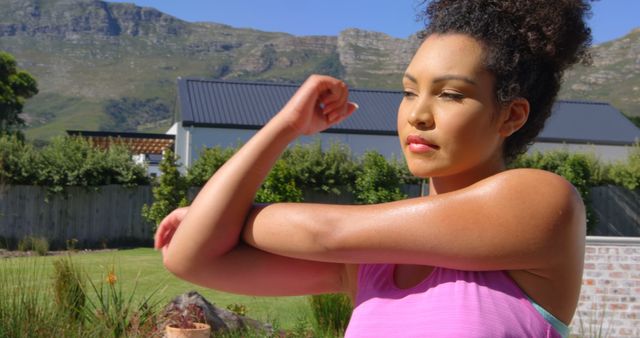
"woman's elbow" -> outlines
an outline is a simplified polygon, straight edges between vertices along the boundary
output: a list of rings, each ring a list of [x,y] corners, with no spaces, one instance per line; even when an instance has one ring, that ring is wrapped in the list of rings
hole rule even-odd
[[[195,259],[191,259],[182,255],[171,252],[171,250],[166,249],[163,253],[162,261],[165,268],[170,272],[176,276],[182,279],[189,280],[189,276],[197,269],[198,263]]]

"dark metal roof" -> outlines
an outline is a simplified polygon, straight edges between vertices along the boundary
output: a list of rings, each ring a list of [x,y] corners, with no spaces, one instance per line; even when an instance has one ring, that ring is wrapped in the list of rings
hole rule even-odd
[[[619,111],[608,103],[602,102],[574,101],[558,101],[554,106],[551,117],[547,121],[544,129],[538,137],[538,141],[554,142],[583,143],[618,145],[632,144],[640,138],[640,130]]]
[[[211,80],[188,78],[178,78],[178,84],[181,119],[183,126],[217,127],[243,129],[260,129],[274,114],[278,112],[300,85],[269,83]],[[558,101],[554,107],[554,111],[545,128],[539,136],[537,141],[556,142],[606,144],[631,144],[640,138],[640,130],[608,103],[577,101]],[[350,89],[350,99],[360,105],[359,111],[343,122],[326,131],[337,133],[372,134],[396,135],[396,116],[398,107],[402,98],[402,91]]]
[[[195,79],[178,79],[178,86],[182,126],[225,127],[244,129],[258,129],[280,110],[296,91],[299,85],[249,82],[219,81]],[[396,135],[396,112],[402,98],[401,92],[394,91],[350,89],[350,99],[360,105],[358,113],[327,131],[339,133],[378,134]]]

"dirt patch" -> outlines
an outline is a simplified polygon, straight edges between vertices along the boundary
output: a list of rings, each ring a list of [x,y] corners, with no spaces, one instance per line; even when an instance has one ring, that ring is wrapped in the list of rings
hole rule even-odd
[[[0,249],[0,259],[6,258],[27,257],[35,257],[39,256],[37,252],[33,251],[19,251],[17,250],[11,251],[4,249]],[[71,253],[78,254],[96,253],[103,252],[110,252],[118,250],[116,249],[110,249],[88,250],[80,250],[74,251]],[[64,251],[50,251],[44,256],[54,256],[63,255],[69,253],[69,251],[62,250]]]

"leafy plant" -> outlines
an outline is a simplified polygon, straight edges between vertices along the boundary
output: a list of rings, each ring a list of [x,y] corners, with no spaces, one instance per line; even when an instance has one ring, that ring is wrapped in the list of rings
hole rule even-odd
[[[6,184],[14,184],[47,186],[49,191],[54,193],[63,192],[67,186],[93,187],[111,184],[120,184],[126,186],[144,185],[149,183],[146,173],[145,168],[137,164],[132,160],[130,152],[123,146],[116,145],[107,150],[102,150],[95,147],[89,142],[79,137],[57,137],[42,148],[36,148],[14,136],[0,136],[0,180]]]
[[[39,287],[39,282],[45,273],[45,261],[32,258],[12,259],[0,260],[0,268],[2,272],[0,276],[0,337],[40,337],[49,336],[58,337],[65,336],[64,332],[73,332],[73,325],[59,314],[53,302],[47,288]]]
[[[167,325],[172,327],[186,329],[194,329],[198,327],[194,323],[206,323],[206,318],[203,309],[195,304],[189,304],[185,307],[181,307],[176,304],[172,304],[167,310],[164,315]]]
[[[219,146],[210,148],[206,148],[201,151],[198,158],[189,169],[186,176],[186,180],[189,186],[202,187],[214,173],[235,153],[236,149],[232,148],[223,148]]]
[[[178,157],[170,150],[166,150],[163,158],[160,164],[160,170],[162,174],[159,179],[159,183],[153,187],[153,193],[154,201],[150,206],[145,204],[142,210],[142,216],[157,226],[161,220],[173,210],[177,208],[188,204],[187,197],[187,183],[181,175],[177,167]]]
[[[25,71],[18,69],[15,58],[10,54],[0,50],[0,135],[12,135],[10,134],[20,135],[19,128],[24,127],[24,121],[20,116],[26,100],[38,93],[37,82],[30,74]]]
[[[19,241],[18,246],[18,251],[35,251],[38,255],[43,256],[47,254],[49,250],[49,244],[46,238],[43,237],[27,236]]]
[[[83,317],[85,323],[104,329],[115,337],[132,336],[138,335],[141,331],[148,332],[150,327],[156,327],[156,318],[155,314],[160,300],[154,298],[159,289],[154,290],[137,303],[133,301],[135,295],[137,291],[139,275],[135,280],[133,288],[130,294],[126,295],[122,290],[122,282],[119,283],[117,275],[113,265],[108,268],[106,275],[99,283],[95,283],[88,278],[90,290],[83,290],[85,294],[91,293],[94,297],[88,297],[82,313]]]
[[[609,169],[608,176],[614,184],[625,187],[626,189],[633,190],[640,188],[640,142],[638,142],[631,148],[627,161],[613,164]]]
[[[343,294],[324,294],[322,295],[314,295],[309,297],[310,302],[315,321],[317,325],[317,331],[324,335],[343,336],[350,319],[353,309],[350,298]]]
[[[356,202],[364,204],[372,204],[392,201],[406,198],[406,195],[402,194],[400,190],[400,186],[402,180],[397,170],[380,154],[373,151],[369,151],[364,154],[362,160],[362,168],[356,179],[355,189]]]
[[[60,313],[65,313],[68,318],[77,321],[81,319],[86,299],[84,278],[81,271],[72,261],[71,256],[53,261],[54,270],[53,281],[53,286],[55,302]]]
[[[241,316],[246,316],[248,311],[247,307],[244,304],[235,303],[227,305],[227,309]]]
[[[331,144],[326,151],[323,150],[321,140],[317,139],[315,142],[308,144],[296,144],[284,153],[281,160],[285,162],[288,168],[292,171],[296,186],[304,190],[319,191],[336,195],[340,195],[342,191],[352,191],[357,169],[357,163],[352,159],[352,155],[348,146],[337,142]]]
[[[298,202],[302,201],[302,190],[296,186],[293,172],[287,166],[283,161],[277,161],[269,173],[265,180],[256,194],[255,201],[259,203],[290,202]]]

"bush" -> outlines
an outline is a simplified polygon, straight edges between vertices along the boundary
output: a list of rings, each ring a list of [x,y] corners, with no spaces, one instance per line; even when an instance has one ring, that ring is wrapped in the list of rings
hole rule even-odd
[[[196,187],[202,187],[215,172],[234,154],[237,149],[231,148],[224,148],[217,146],[212,148],[204,149],[200,153],[200,155],[188,171],[186,176],[186,180],[189,186]]]
[[[24,185],[31,184],[39,180],[38,163],[42,162],[39,155],[31,145],[26,143],[17,136],[0,136],[0,182],[3,184],[20,184]]]
[[[63,192],[66,186],[75,186],[92,187],[111,184],[120,184],[126,186],[144,185],[149,183],[144,166],[137,165],[132,159],[130,153],[124,146],[114,145],[108,150],[97,149],[89,142],[79,137],[57,137],[40,149],[34,148],[31,144],[25,143],[15,136],[1,136],[0,141],[0,182],[7,184],[14,184],[47,186],[51,192]]]
[[[353,161],[350,149],[346,145],[339,143],[332,143],[327,151],[323,151],[321,142],[318,138],[314,143],[302,145],[298,143],[283,153],[282,159],[291,170],[297,187],[304,190],[311,190],[339,195],[344,191],[352,191],[357,169],[357,163]]]
[[[637,142],[630,151],[627,161],[616,163],[609,168],[608,176],[612,183],[627,188],[625,189],[634,190],[640,188],[640,142]]]
[[[296,186],[294,172],[288,167],[284,161],[280,160],[275,163],[275,164],[262,184],[256,194],[255,201],[259,203],[294,202],[298,202],[302,201],[302,190]]]
[[[374,151],[370,151],[365,153],[362,159],[360,172],[358,173],[354,189],[357,203],[370,204],[380,203],[398,200],[406,198],[406,195],[402,194],[400,190],[400,186],[403,182],[400,174],[395,166],[391,164],[380,154]]]
[[[316,295],[309,297],[311,308],[317,327],[316,331],[326,336],[332,336],[336,337],[343,336],[350,319],[353,309],[350,298],[343,294],[325,294],[321,295]]]
[[[84,306],[86,302],[85,285],[81,272],[73,263],[70,257],[59,259],[53,262],[54,269],[53,284],[55,302],[60,313],[64,313],[69,319],[76,321],[80,320],[84,310]]]
[[[27,236],[18,242],[18,251],[35,251],[38,255],[42,256],[46,255],[49,250],[49,244],[46,238],[42,237]]]
[[[188,205],[187,198],[187,186],[186,182],[178,170],[177,165],[178,157],[170,150],[166,150],[163,158],[160,164],[160,170],[162,173],[157,184],[153,188],[153,193],[154,201],[150,206],[145,204],[142,210],[143,217],[154,224],[154,229],[166,215],[176,208]]]

